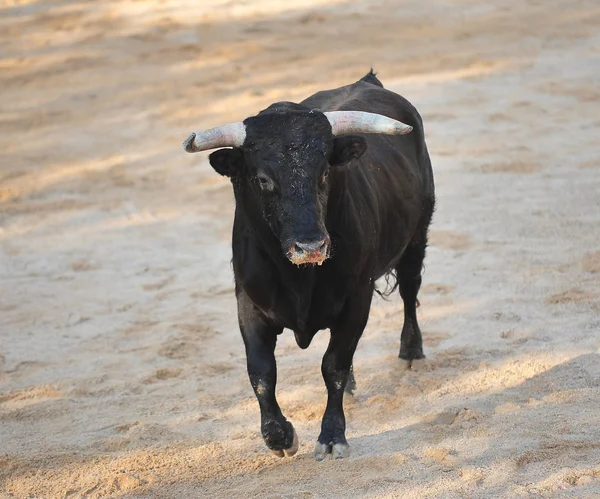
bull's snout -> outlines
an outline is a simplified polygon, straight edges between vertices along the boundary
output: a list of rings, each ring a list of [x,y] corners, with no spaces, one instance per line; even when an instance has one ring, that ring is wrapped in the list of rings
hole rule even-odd
[[[316,252],[321,253],[327,250],[327,241],[324,238],[318,241],[304,242],[295,242],[295,251],[300,252],[310,253],[311,254]]]
[[[320,265],[327,259],[329,250],[329,238],[322,238],[317,240],[301,241],[297,241],[290,249],[287,255],[290,261],[296,265],[307,264],[311,263]]]

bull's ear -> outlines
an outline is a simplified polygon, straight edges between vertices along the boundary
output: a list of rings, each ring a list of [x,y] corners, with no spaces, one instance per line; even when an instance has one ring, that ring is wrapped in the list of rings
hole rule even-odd
[[[242,151],[238,148],[228,149],[221,149],[214,152],[209,155],[209,162],[216,172],[224,176],[233,177],[241,174],[244,169],[244,160]]]
[[[347,136],[336,137],[334,140],[334,147],[329,162],[332,167],[342,167],[352,160],[360,157],[366,151],[367,147],[366,141],[363,137],[355,135],[345,135]]]

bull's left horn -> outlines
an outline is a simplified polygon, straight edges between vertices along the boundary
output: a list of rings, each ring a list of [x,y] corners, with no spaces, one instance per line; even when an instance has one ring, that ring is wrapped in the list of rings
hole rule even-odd
[[[333,111],[324,113],[331,125],[334,136],[355,133],[375,133],[391,135],[401,135],[406,134],[412,131],[413,127],[401,122],[379,114],[359,111]]]
[[[245,125],[241,122],[237,122],[210,129],[197,133],[192,133],[182,144],[185,150],[190,153],[224,147],[240,147],[244,142],[246,136]]]

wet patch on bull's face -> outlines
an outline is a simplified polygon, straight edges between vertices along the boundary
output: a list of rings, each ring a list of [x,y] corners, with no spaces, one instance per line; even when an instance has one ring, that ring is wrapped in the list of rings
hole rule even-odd
[[[321,251],[305,252],[297,251],[294,246],[288,251],[286,255],[292,264],[299,266],[302,265],[316,265],[321,266],[325,261],[328,257],[328,251]]]

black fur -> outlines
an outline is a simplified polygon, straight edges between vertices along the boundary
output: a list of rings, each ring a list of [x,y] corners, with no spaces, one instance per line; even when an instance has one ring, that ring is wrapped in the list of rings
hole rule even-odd
[[[211,154],[210,161],[216,171],[231,177],[236,200],[232,245],[240,328],[245,342],[249,375],[261,408],[263,437],[270,448],[276,450],[290,448],[294,430],[282,414],[275,398],[276,372],[274,350],[277,336],[286,328],[293,330],[299,347],[307,349],[317,331],[330,328],[331,341],[323,359],[322,370],[328,392],[328,402],[318,442],[326,445],[345,444],[345,422],[342,406],[343,390],[347,383],[356,346],[367,322],[376,279],[387,275],[394,287],[399,286],[405,309],[405,322],[401,337],[400,357],[409,360],[423,357],[421,336],[416,317],[416,307],[428,230],[435,204],[433,174],[425,142],[422,121],[416,109],[404,98],[386,89],[371,71],[358,82],[333,90],[319,92],[298,104],[283,102],[276,103],[245,121],[247,136],[242,148],[220,150]],[[381,114],[414,126],[411,134],[399,136],[364,134],[333,137],[329,123],[322,111],[357,110]],[[330,257],[320,266],[294,266],[285,255],[297,241],[322,241],[331,242]]]

